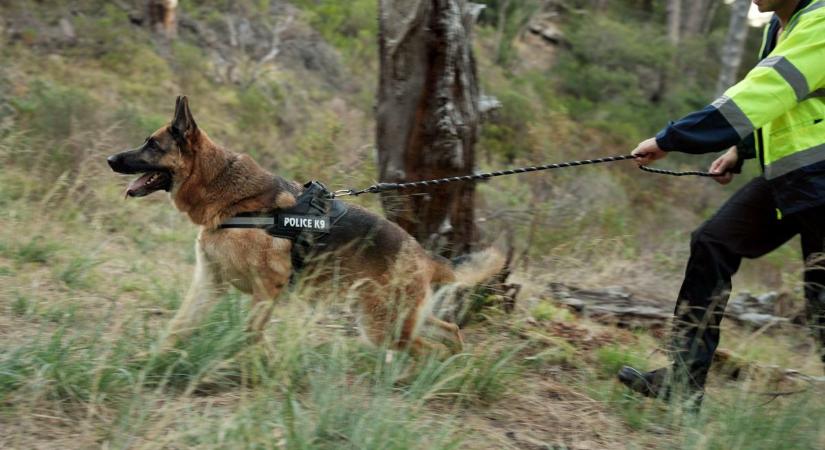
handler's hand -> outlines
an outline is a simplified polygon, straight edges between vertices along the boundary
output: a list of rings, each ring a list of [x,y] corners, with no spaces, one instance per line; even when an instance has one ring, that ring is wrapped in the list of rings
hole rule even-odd
[[[647,165],[656,160],[662,159],[666,157],[667,153],[659,147],[655,139],[656,138],[650,138],[638,144],[631,154],[636,157],[635,161],[638,166]]]
[[[731,171],[736,165],[738,161],[738,153],[735,146],[730,148],[727,152],[718,158],[710,165],[709,172],[720,175],[713,177],[715,181],[723,185],[730,183],[734,175]]]

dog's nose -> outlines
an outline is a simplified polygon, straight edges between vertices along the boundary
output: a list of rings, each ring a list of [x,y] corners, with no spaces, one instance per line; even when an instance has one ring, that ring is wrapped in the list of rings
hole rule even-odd
[[[118,163],[118,155],[112,155],[107,158],[107,162],[112,169],[116,171],[116,166]]]

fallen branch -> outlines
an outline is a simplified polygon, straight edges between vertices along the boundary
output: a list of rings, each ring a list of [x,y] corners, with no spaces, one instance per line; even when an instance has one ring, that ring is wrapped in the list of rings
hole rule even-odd
[[[665,325],[673,316],[674,301],[660,299],[640,298],[622,287],[612,287],[601,289],[588,290],[557,283],[550,283],[549,292],[556,301],[581,314],[603,323],[627,327],[639,327],[657,329]],[[769,293],[754,297],[745,291],[737,295],[729,302],[724,316],[741,324],[758,329],[760,333],[781,324],[797,323],[800,312],[795,308],[789,306],[790,296],[786,294]]]

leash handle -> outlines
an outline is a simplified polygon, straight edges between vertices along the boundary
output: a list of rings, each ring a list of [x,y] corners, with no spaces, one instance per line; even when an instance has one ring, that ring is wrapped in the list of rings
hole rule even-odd
[[[401,183],[378,183],[361,190],[345,189],[332,192],[330,198],[345,196],[356,196],[367,193],[377,193],[397,190],[435,186],[455,182],[481,180],[501,176],[553,169],[636,159],[636,156],[628,154],[591,159],[579,160],[509,169],[483,173]],[[651,173],[675,176],[685,176],[718,177],[724,175],[698,171],[675,171],[639,166],[641,170]]]
[[[712,178],[716,177],[720,177],[730,172],[728,171],[719,174],[709,172],[697,171],[674,171],[663,169],[652,168],[647,166],[639,166],[640,169],[646,172],[673,176],[693,176],[708,177]]]

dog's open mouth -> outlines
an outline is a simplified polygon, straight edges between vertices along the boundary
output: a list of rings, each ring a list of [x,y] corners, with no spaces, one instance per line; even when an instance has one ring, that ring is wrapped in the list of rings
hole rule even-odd
[[[131,182],[126,191],[126,195],[130,197],[142,197],[158,190],[163,190],[170,191],[172,179],[171,173],[164,171],[152,171],[145,173],[135,180]]]

